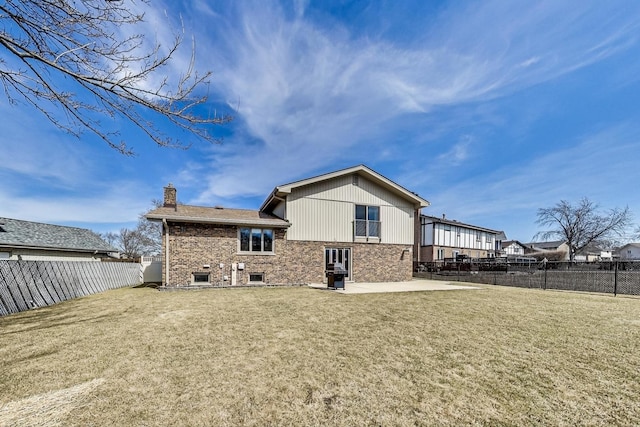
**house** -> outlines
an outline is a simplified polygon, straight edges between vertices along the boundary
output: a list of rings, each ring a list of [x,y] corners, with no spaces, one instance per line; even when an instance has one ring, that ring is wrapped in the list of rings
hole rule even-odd
[[[91,230],[86,229],[41,223],[0,217],[0,259],[19,260],[78,261],[98,261],[116,251]]]
[[[260,285],[321,283],[326,281],[326,272],[330,264],[343,264],[348,281],[371,282],[411,280],[412,275],[419,210],[429,205],[428,201],[363,165],[341,170],[275,187],[258,210],[248,210],[193,206],[177,204],[177,190],[171,185],[164,188],[164,205],[145,215],[149,220],[161,221],[163,225],[163,283],[167,286],[180,286],[198,284]]]
[[[452,258],[456,259],[460,256],[466,256],[470,258],[491,258],[496,256],[496,240],[501,232],[448,219],[444,215],[440,218],[431,216],[421,215],[420,257],[419,262],[432,262]]]
[[[547,242],[533,242],[525,244],[525,254],[532,256],[545,256],[550,261],[568,261],[570,258],[570,249],[568,244],[564,241],[551,241]]]
[[[630,243],[620,247],[617,251],[618,259],[626,261],[631,260],[640,260],[640,243]]]
[[[495,238],[495,256],[498,257],[505,256],[505,253],[503,247],[503,242],[507,240],[507,237],[504,231],[498,231]]]
[[[519,257],[524,256],[525,252],[525,245],[517,240],[506,240],[502,242],[502,249],[504,254],[507,258],[514,257]]]
[[[612,252],[603,250],[600,246],[594,243],[591,243],[584,248],[577,252],[574,257],[574,261],[579,262],[587,262],[608,261],[612,261]]]

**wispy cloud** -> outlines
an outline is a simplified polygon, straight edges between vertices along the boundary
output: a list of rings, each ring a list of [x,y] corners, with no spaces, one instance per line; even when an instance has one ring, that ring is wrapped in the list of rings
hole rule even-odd
[[[330,8],[304,0],[291,1],[171,2],[158,0],[149,5],[144,24],[122,31],[139,32],[168,47],[184,17],[185,43],[170,65],[146,83],[151,86],[164,78],[176,83],[191,60],[191,35],[196,39],[197,68],[213,70],[210,108],[235,110],[236,121],[223,129],[225,140],[221,146],[195,146],[187,154],[135,147],[141,158],[131,162],[88,140],[68,138],[27,110],[0,105],[4,138],[1,166],[0,214],[35,220],[108,224],[134,220],[169,181],[177,185],[182,202],[233,205],[266,197],[272,186],[352,164],[366,163],[431,201],[434,212],[467,221],[489,217],[479,225],[500,227],[515,217],[525,232],[531,228],[537,208],[571,196],[590,196],[607,205],[617,205],[622,190],[611,185],[622,174],[628,182],[638,182],[636,144],[636,110],[629,106],[599,123],[597,114],[579,115],[568,125],[541,132],[544,149],[530,149],[537,144],[534,126],[551,127],[567,116],[557,111],[576,107],[566,98],[556,105],[554,84],[589,80],[586,71],[612,65],[616,90],[630,80],[637,85],[638,45],[640,3],[513,2],[491,1],[459,3],[404,2],[402,8],[391,2]],[[579,90],[596,89],[605,78],[600,74],[596,83],[583,83]],[[123,134],[134,144],[134,134],[122,127]],[[500,156],[506,148],[513,158]]]
[[[58,223],[94,223],[114,224],[123,223],[130,224],[136,221],[139,214],[149,209],[149,201],[139,198],[139,191],[135,185],[120,181],[111,186],[101,186],[92,192],[88,192],[81,196],[73,193],[51,191],[47,194],[39,194],[25,195],[21,192],[6,188],[0,188],[0,203],[2,216],[34,221]]]
[[[63,223],[130,223],[137,219],[138,214],[149,208],[152,196],[144,197],[153,192],[138,176],[121,177],[127,167],[122,164],[128,160],[95,140],[71,137],[32,111],[13,108],[0,107],[5,141],[2,145],[2,159],[0,166],[0,216],[36,221]],[[119,168],[113,167],[119,162]]]
[[[585,196],[608,208],[629,206],[632,211],[640,212],[640,202],[633,196],[632,183],[640,181],[640,170],[636,167],[640,160],[640,154],[636,148],[640,143],[640,128],[634,124],[627,123],[602,130],[592,135],[583,136],[568,148],[554,151],[526,162],[518,167],[512,165],[501,167],[497,165],[493,172],[441,188],[434,188],[429,196],[432,203],[450,217],[473,223],[476,218],[495,218],[485,225],[499,227],[501,223],[512,222],[520,225],[513,227],[523,235],[513,237],[528,240],[535,234],[535,216],[538,209],[551,206],[561,200],[574,202]]]
[[[206,186],[199,199],[203,203],[235,195],[265,194],[269,187],[339,162],[343,164],[375,162],[377,149],[370,149],[401,132],[408,113],[428,115],[438,108],[492,99],[552,79],[620,52],[636,41],[637,24],[631,13],[620,12],[613,6],[586,6],[556,2],[539,2],[522,5],[495,1],[463,6],[453,6],[438,17],[434,28],[424,28],[422,39],[410,44],[401,45],[382,38],[362,37],[337,23],[332,28],[316,26],[301,2],[292,14],[273,2],[243,2],[225,11],[212,11],[210,5],[199,9],[211,41],[210,66],[216,73],[217,89],[231,104],[240,106],[236,114],[243,120],[253,141],[249,149],[246,140],[234,136],[226,141],[237,153],[212,158]],[[458,158],[465,152],[461,145]]]
[[[468,148],[471,142],[471,136],[464,136],[463,140],[454,145],[450,150],[438,156],[438,159],[444,167],[449,167],[459,165],[465,161],[469,157],[468,152]]]

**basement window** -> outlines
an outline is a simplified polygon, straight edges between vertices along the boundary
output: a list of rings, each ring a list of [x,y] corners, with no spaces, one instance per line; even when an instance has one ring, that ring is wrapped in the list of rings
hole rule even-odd
[[[210,273],[206,272],[194,272],[193,275],[193,283],[203,284],[205,283],[209,283],[210,281]]]
[[[249,283],[264,283],[264,273],[250,273],[249,276]]]

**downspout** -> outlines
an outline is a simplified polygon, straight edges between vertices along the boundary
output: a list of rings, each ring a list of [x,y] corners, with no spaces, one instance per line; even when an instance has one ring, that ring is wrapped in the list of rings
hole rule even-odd
[[[417,239],[415,246],[416,258],[418,265],[421,261],[422,231],[422,220],[420,211],[420,208],[416,209],[417,235],[413,237]]]
[[[163,217],[162,221],[166,231],[165,234],[165,286],[169,286],[169,227],[165,217],[164,219]]]

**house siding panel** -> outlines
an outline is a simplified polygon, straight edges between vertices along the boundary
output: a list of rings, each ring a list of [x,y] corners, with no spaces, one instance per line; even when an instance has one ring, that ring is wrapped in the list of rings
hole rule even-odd
[[[282,219],[284,219],[286,216],[286,211],[285,206],[286,206],[285,202],[280,202],[276,207],[273,212],[274,215]]]
[[[443,223],[428,217],[421,217],[421,240],[419,253],[421,261],[432,261],[437,259],[438,250],[442,251],[443,258],[451,258],[456,254],[465,255],[482,258],[494,255],[495,249],[494,244],[496,237],[496,233],[478,227],[470,226],[460,223],[449,221]]]
[[[334,242],[353,242],[353,225],[356,204],[380,206],[382,243],[395,244],[413,244],[414,224],[414,207],[403,199],[361,177],[354,183],[354,176],[345,176],[295,189],[287,198],[287,218],[292,224],[288,234],[288,240],[300,240]]]

